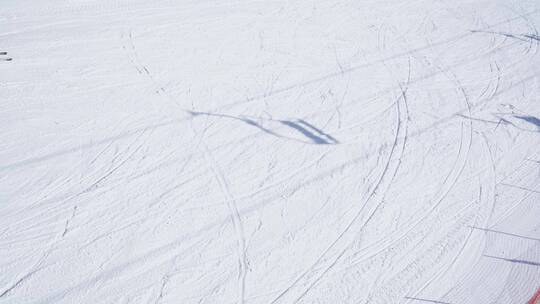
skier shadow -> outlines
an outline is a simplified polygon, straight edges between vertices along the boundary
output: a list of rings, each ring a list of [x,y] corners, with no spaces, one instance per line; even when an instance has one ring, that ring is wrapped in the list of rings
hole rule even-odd
[[[297,119],[296,121],[288,120],[280,120],[279,122],[284,125],[289,127],[299,132],[312,141],[316,144],[322,144],[326,145],[331,144],[338,144],[339,142],[338,140],[309,123],[301,119]]]
[[[514,115],[514,117],[525,121],[532,124],[536,126],[539,130],[540,132],[540,119],[536,117],[532,116],[526,116]]]
[[[240,116],[235,116],[226,114],[212,113],[208,112],[188,111],[192,116],[209,116],[230,119],[240,121],[248,125],[256,128],[266,133],[276,137],[285,139],[309,144],[324,145],[330,145],[339,144],[338,140],[332,136],[326,133],[322,130],[302,119],[286,120],[278,120],[270,118],[262,119],[260,117]],[[289,127],[304,136],[308,141],[298,139],[278,133],[264,126],[256,120],[264,120],[271,124],[278,124]]]

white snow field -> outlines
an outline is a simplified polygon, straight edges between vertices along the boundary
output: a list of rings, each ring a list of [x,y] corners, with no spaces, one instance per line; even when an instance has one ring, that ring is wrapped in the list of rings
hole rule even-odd
[[[306,0],[258,1],[174,0],[3,0],[0,9],[0,303],[250,303],[390,303],[429,304],[540,303],[540,134],[540,0],[358,0],[350,1]]]

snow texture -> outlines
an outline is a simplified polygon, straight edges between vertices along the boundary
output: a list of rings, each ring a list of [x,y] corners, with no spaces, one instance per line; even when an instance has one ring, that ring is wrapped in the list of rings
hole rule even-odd
[[[0,303],[234,303],[238,304],[319,303],[440,303],[447,304],[527,303],[540,286],[540,0],[423,0],[309,1],[125,0],[3,0],[0,9]]]

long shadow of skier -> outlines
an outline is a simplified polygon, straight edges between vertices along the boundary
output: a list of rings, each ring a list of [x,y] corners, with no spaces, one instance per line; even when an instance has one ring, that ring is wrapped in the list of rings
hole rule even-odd
[[[514,117],[525,121],[534,125],[540,130],[540,119],[536,117],[532,116],[523,116],[515,115]]]

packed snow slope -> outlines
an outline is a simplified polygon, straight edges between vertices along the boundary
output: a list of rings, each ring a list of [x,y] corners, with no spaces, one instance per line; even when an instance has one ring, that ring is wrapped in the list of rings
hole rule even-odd
[[[0,9],[0,303],[266,303],[448,303],[452,304],[527,303],[540,288],[540,2],[536,0],[504,0],[230,1],[204,0],[3,0]]]

